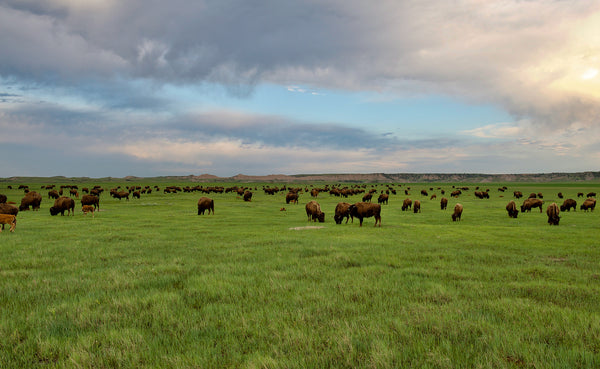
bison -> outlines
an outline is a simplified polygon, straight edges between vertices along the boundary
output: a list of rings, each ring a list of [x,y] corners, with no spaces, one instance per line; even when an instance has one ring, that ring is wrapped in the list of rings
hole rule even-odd
[[[388,203],[389,195],[385,193],[381,193],[379,197],[378,198],[378,203],[381,204],[385,203],[387,205]]]
[[[343,218],[346,218],[346,225],[351,216],[350,212],[350,208],[351,204],[345,202],[341,202],[336,205],[334,219],[336,223],[337,224],[341,224],[343,220]]]
[[[447,209],[448,199],[444,197],[442,197],[440,201],[440,204],[441,210],[445,210]]]
[[[372,193],[368,192],[370,193],[366,193],[362,198],[362,201],[365,202],[370,202],[372,199]]]
[[[514,191],[513,194],[513,196],[517,199],[521,198],[523,197],[523,193],[520,191]]]
[[[309,221],[311,220],[316,221],[318,220],[322,224],[325,220],[325,213],[322,212],[320,206],[317,201],[313,200],[312,200],[306,204],[305,208],[307,216]]]
[[[595,207],[596,201],[596,199],[592,198],[587,198],[580,207],[580,209],[585,211],[589,210],[593,211]]]
[[[50,213],[53,217],[59,213],[64,217],[64,211],[68,211],[67,215],[74,215],[75,201],[69,197],[62,196],[55,200],[54,205],[50,209]]]
[[[208,214],[210,215],[212,210],[212,214],[214,215],[214,200],[207,197],[201,197],[198,201],[197,208],[198,206],[198,215],[203,215],[206,210],[208,210]]]
[[[94,217],[94,213],[95,209],[94,206],[90,205],[83,205],[82,207],[82,211],[84,214],[85,215],[90,212],[92,213],[92,217]]]
[[[243,195],[243,200],[247,202],[250,202],[253,194],[251,191],[247,190],[246,190]]]
[[[527,198],[529,199],[525,200],[521,207],[521,211],[522,213],[527,212],[525,211],[530,212],[532,208],[534,208],[539,207],[540,211],[541,214],[542,210],[543,201],[539,199],[535,198]]]
[[[99,209],[99,197],[94,195],[83,195],[81,199],[81,204],[82,206],[86,205],[90,205],[94,207],[94,209]]]
[[[50,190],[48,193],[48,198],[51,199],[56,199],[60,197],[60,196],[57,190]]]
[[[42,199],[42,196],[38,193],[34,191],[31,191],[26,194],[21,201],[19,208],[20,211],[29,210],[30,205],[33,211],[38,210],[39,210]]]
[[[7,201],[7,196],[3,194],[0,194],[0,204],[6,203]]]
[[[381,226],[381,204],[368,203],[364,202],[359,202],[350,206],[350,216],[358,218],[360,222],[360,226],[362,226],[363,218],[374,217],[375,219],[375,226]]]
[[[571,207],[574,211],[576,210],[577,202],[573,199],[566,199],[560,207],[560,211],[570,211]]]
[[[460,221],[462,216],[463,208],[462,204],[458,203],[457,203],[454,208],[454,212],[451,217],[453,221]]]
[[[16,225],[16,217],[15,215],[7,214],[0,214],[0,223],[2,226],[0,229],[0,233],[4,229],[4,225],[6,224],[10,225],[10,232],[14,232]]]
[[[416,213],[420,213],[421,211],[421,202],[419,200],[415,200],[413,206],[413,212]]]
[[[592,198],[596,196],[596,192],[590,192],[585,196],[588,198]]]
[[[408,209],[411,209],[412,205],[412,200],[407,198],[407,199],[404,200],[403,203],[401,210],[404,211]]]
[[[508,213],[508,216],[512,218],[517,218],[518,216],[518,211],[515,203],[512,199],[506,206],[506,209]]]
[[[299,196],[298,195],[296,192],[288,192],[286,195],[286,204],[290,204],[290,202],[297,204]]]
[[[559,215],[560,211],[558,206],[556,203],[552,203],[547,207],[547,211],[546,211],[548,218],[548,223],[551,225],[558,225],[560,219]]]

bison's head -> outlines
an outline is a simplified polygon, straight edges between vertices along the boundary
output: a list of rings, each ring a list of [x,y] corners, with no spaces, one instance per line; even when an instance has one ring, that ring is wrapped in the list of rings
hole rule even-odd
[[[325,213],[322,212],[317,215],[317,218],[320,223],[324,223],[325,219]]]
[[[50,210],[50,214],[53,216],[57,215],[59,212],[59,210],[54,207],[52,207],[48,210]]]

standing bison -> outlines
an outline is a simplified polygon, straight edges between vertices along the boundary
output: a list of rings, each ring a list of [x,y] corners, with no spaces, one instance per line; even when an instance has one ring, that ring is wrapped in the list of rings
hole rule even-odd
[[[419,200],[415,200],[413,206],[413,212],[416,214],[421,212],[421,202]]]
[[[445,210],[447,209],[448,199],[444,197],[442,197],[440,201],[441,210]]]
[[[246,190],[243,195],[243,200],[247,202],[250,202],[253,194],[251,191],[247,190]]]
[[[198,215],[203,215],[206,210],[208,210],[208,214],[210,215],[212,210],[212,214],[214,215],[214,201],[211,199],[207,197],[201,197],[198,201],[197,208],[198,206]]]
[[[363,218],[375,217],[375,226],[381,226],[381,204],[368,203],[364,202],[359,202],[350,206],[350,216],[354,218],[355,217],[360,220],[360,226],[362,226]]]
[[[341,202],[339,203],[338,203],[335,209],[335,213],[334,218],[336,224],[341,224],[344,218],[346,218],[346,225],[351,216],[350,212],[350,208],[351,204],[345,202]]]
[[[560,211],[558,205],[555,203],[551,203],[547,208],[548,223],[551,225],[558,225],[560,220],[559,213]]]
[[[401,210],[404,211],[408,209],[411,209],[412,205],[412,200],[407,198],[407,199],[404,200],[403,203]]]
[[[325,213],[322,212],[320,206],[317,201],[313,200],[312,200],[306,204],[305,208],[308,219],[308,220],[316,221],[318,220],[322,224],[325,220]]]
[[[587,198],[580,207],[580,209],[585,211],[589,210],[593,211],[595,207],[596,203],[596,199],[592,198]]]
[[[571,207],[575,212],[576,210],[577,202],[573,199],[566,199],[560,207],[560,211],[570,211]]]
[[[20,211],[29,210],[30,205],[31,206],[32,210],[39,210],[42,199],[42,196],[38,193],[34,191],[31,191],[26,194],[21,201],[19,208]]]
[[[64,211],[68,211],[67,215],[76,215],[74,210],[75,206],[75,201],[69,197],[62,196],[55,200],[54,205],[50,209],[50,215],[54,216],[61,212],[61,216],[64,216]]]
[[[378,198],[378,203],[381,204],[385,203],[387,205],[388,203],[389,195],[385,193],[381,193]]]
[[[506,206],[506,209],[508,213],[508,216],[512,218],[517,218],[518,216],[518,211],[515,203],[512,199]]]
[[[82,206],[89,205],[94,207],[94,209],[99,209],[99,197],[94,195],[83,195],[81,199],[81,204]]]
[[[286,195],[286,204],[290,204],[290,202],[292,202],[296,204],[298,203],[298,199],[299,197],[297,193],[295,192],[288,192]]]
[[[521,207],[521,212],[523,213],[527,211],[527,212],[531,212],[531,209],[537,207],[541,210],[540,211],[541,214],[542,210],[543,201],[539,199],[535,198],[527,198],[529,199],[525,200]]]
[[[462,204],[458,203],[457,203],[454,208],[454,212],[451,217],[453,221],[460,221],[462,216],[463,208]]]

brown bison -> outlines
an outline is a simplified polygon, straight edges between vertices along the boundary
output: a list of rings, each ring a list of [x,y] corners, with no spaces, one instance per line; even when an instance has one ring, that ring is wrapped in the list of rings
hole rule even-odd
[[[290,204],[291,202],[297,204],[298,204],[298,200],[299,196],[298,193],[294,192],[288,192],[286,195],[286,204]]]
[[[48,198],[51,199],[56,199],[60,197],[60,196],[57,190],[50,190],[48,193]]]
[[[421,202],[419,200],[415,200],[413,206],[413,212],[416,213],[420,213],[421,211]]]
[[[539,199],[535,198],[529,198],[524,201],[524,202],[521,207],[521,212],[523,213],[527,211],[527,212],[531,212],[531,209],[537,207],[541,210],[540,211],[541,214],[542,210],[543,201]]]
[[[320,206],[317,201],[313,200],[312,200],[306,204],[305,208],[308,219],[308,220],[316,221],[318,220],[322,224],[325,220],[325,213],[322,212]]]
[[[587,198],[591,198],[596,197],[596,192],[589,192],[586,196]]]
[[[578,199],[580,197],[584,197],[584,193],[582,192],[578,192],[577,195]]]
[[[16,217],[15,215],[7,214],[0,214],[0,223],[2,226],[0,229],[0,233],[4,229],[4,225],[6,224],[10,225],[10,232],[14,232],[16,225]]]
[[[7,196],[3,194],[0,194],[0,204],[8,202],[7,201]]]
[[[412,200],[407,198],[407,199],[404,200],[403,203],[401,210],[404,211],[412,208]]]
[[[83,205],[82,208],[82,212],[86,215],[90,212],[92,213],[92,217],[94,217],[94,213],[95,209],[94,206],[90,205]]]
[[[574,211],[576,210],[577,202],[573,199],[566,199],[560,207],[560,211],[570,211],[571,207]]]
[[[512,218],[517,218],[518,216],[518,212],[517,207],[514,201],[512,200],[506,205],[506,209],[508,213],[508,216]]]
[[[50,213],[53,217],[59,213],[64,217],[64,211],[66,211],[69,213],[66,215],[74,215],[75,201],[69,197],[62,196],[55,200],[54,205],[50,209]]]
[[[0,214],[14,215],[15,216],[18,214],[19,210],[16,206],[11,204],[5,203],[0,203]],[[4,223],[2,226],[2,229],[4,229]]]
[[[381,226],[381,204],[376,204],[363,202],[359,202],[350,206],[350,217],[357,217],[360,221],[360,226],[362,226],[363,218],[367,218],[372,216],[375,217],[375,226]]]
[[[387,205],[388,203],[389,195],[385,193],[381,193],[379,197],[378,198],[378,203],[381,204],[385,203]]]
[[[560,192],[557,194],[558,198],[563,199],[563,197],[564,197],[562,192]]]
[[[441,210],[445,210],[447,209],[448,199],[444,197],[442,197],[440,201]]]
[[[548,218],[548,223],[551,225],[558,225],[560,219],[559,215],[560,211],[558,206],[556,203],[552,203],[547,207],[547,211],[546,211]]]
[[[42,199],[42,196],[38,193],[34,191],[31,191],[26,194],[21,201],[19,208],[20,211],[29,210],[30,205],[31,206],[32,210],[39,210]]]
[[[94,195],[83,195],[81,199],[81,204],[82,206],[86,205],[90,205],[94,207],[94,209],[99,209],[99,197]]]
[[[366,193],[362,198],[362,201],[365,202],[370,202],[372,199],[372,193],[368,192],[370,193]]]
[[[336,205],[334,219],[336,223],[337,224],[341,224],[343,220],[343,218],[346,218],[346,223],[347,225],[349,219],[350,219],[351,214],[350,213],[350,208],[351,204],[345,202],[341,202]]]
[[[206,210],[208,210],[208,214],[210,215],[212,210],[212,214],[214,215],[214,200],[207,197],[201,197],[198,201],[197,208],[198,206],[198,215],[203,215]]]
[[[580,207],[580,209],[585,211],[589,210],[593,211],[595,207],[596,201],[596,199],[592,198],[587,198]]]
[[[463,206],[459,203],[457,203],[454,208],[454,212],[451,216],[453,221],[460,221],[461,219],[462,214],[463,210]]]
[[[253,194],[251,191],[247,190],[246,190],[243,195],[243,201],[250,202]]]
[[[520,191],[514,191],[513,194],[513,196],[517,199],[521,198],[523,197],[523,193]]]

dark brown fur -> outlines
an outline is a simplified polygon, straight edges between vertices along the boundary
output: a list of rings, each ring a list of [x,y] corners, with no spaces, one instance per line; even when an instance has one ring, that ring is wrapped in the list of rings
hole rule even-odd
[[[560,212],[558,205],[555,203],[551,203],[547,208],[548,223],[551,225],[558,225],[560,220],[559,214]]]
[[[59,213],[64,217],[64,211],[68,211],[67,215],[74,215],[75,201],[69,197],[62,196],[55,200],[54,205],[50,209],[50,213],[53,217]]]
[[[341,202],[336,205],[334,219],[336,223],[337,224],[341,224],[343,220],[343,218],[346,218],[346,223],[347,225],[349,218],[350,220],[350,208],[351,204],[345,202]]]
[[[318,220],[322,224],[325,220],[325,213],[322,212],[320,206],[317,201],[313,200],[312,200],[306,204],[305,208],[308,219],[308,221],[316,221]]]
[[[357,217],[360,221],[360,226],[362,226],[363,218],[367,218],[372,216],[375,217],[375,226],[381,226],[381,205],[377,204],[363,202],[359,202],[350,206],[350,215],[353,217]]]
[[[454,212],[451,216],[453,221],[460,221],[461,219],[462,214],[463,210],[463,206],[459,203],[457,203],[454,208]]]
[[[208,210],[208,214],[210,215],[212,210],[212,214],[214,215],[214,201],[211,199],[207,197],[201,197],[198,201],[198,215],[203,215],[206,210]]]

